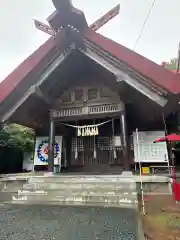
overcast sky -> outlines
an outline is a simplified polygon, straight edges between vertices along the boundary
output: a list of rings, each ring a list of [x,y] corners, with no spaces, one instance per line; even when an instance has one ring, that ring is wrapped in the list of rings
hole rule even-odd
[[[54,10],[51,0],[0,0],[0,75],[0,82],[7,75],[30,54],[48,38],[46,34],[39,31],[34,27],[33,18],[44,21],[49,14]],[[136,49],[137,52],[158,63],[177,56],[177,51],[178,41],[180,41],[180,26],[179,28],[180,18],[179,10],[180,8],[180,0],[156,0],[155,4],[142,36]],[[133,48],[143,23],[151,5],[153,0],[73,0],[74,5],[84,11],[89,24],[96,20],[99,16],[109,10],[117,4],[121,3],[121,10],[119,16],[114,19],[103,27],[99,32],[104,35],[130,48]]]

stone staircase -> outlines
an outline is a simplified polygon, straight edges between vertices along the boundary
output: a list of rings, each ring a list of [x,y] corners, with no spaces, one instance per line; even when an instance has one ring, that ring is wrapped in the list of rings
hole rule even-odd
[[[1,197],[4,194],[9,194],[5,202],[9,203],[22,204],[42,204],[65,205],[74,205],[107,206],[125,207],[132,208],[137,208],[137,202],[136,183],[134,182],[132,177],[123,177],[120,175],[115,175],[87,176],[89,175],[83,176],[78,175],[70,176],[62,176],[36,176],[28,177],[27,180],[22,181],[18,181],[4,182],[4,185],[1,185]]]

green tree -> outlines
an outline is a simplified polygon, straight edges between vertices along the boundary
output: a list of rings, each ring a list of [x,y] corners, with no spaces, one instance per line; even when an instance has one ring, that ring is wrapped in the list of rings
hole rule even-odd
[[[163,62],[162,65],[166,68],[170,70],[176,70],[177,66],[177,58],[173,58],[171,59],[167,62]]]
[[[3,147],[11,147],[19,149],[23,151],[29,151],[27,152],[33,151],[34,145],[34,132],[32,129],[16,124],[8,124],[10,125],[5,125],[1,126],[0,135],[0,146]]]

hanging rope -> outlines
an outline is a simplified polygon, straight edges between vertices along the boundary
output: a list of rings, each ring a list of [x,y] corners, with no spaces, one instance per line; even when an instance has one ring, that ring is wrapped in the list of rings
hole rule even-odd
[[[89,128],[98,127],[112,121],[113,119],[97,124],[89,125],[80,126],[76,125],[72,125],[64,123],[61,123],[62,125],[71,127],[79,129],[79,128],[83,129],[81,128]]]
[[[80,126],[76,125],[72,125],[63,123],[60,123],[66,126],[72,127],[78,130],[75,132],[77,132],[76,136],[95,136],[99,135],[99,131],[98,127],[103,125],[107,123],[112,121],[112,119],[98,124],[88,125]]]
[[[107,123],[112,121],[112,119],[98,124],[88,125],[81,126],[68,124],[66,123],[60,123],[63,124],[65,126],[72,127],[76,129],[77,129],[76,132],[76,136],[80,137],[81,135],[82,137],[89,136],[95,136],[99,135],[99,131],[98,127],[99,127]]]

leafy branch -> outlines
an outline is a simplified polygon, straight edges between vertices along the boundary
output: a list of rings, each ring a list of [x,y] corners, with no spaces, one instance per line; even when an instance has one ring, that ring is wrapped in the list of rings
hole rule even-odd
[[[0,146],[3,147],[7,147],[18,148],[24,151],[33,151],[34,143],[34,132],[32,129],[16,124],[11,124],[7,125],[8,124],[1,126],[0,133]]]

